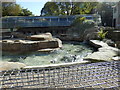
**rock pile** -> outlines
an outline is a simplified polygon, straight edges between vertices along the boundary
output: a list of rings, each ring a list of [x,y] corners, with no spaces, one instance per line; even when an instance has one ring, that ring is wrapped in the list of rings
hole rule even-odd
[[[84,60],[88,60],[92,62],[94,62],[98,61],[96,62],[101,61],[108,61],[115,60],[119,60],[119,58],[118,59],[116,58],[114,59],[113,57],[119,57],[120,56],[120,50],[114,47],[109,46],[105,43],[103,41],[95,40],[90,40],[90,45],[95,46],[93,47],[98,48],[98,51],[95,52],[85,57]]]
[[[46,33],[44,34],[35,35],[29,36],[27,38],[28,40],[37,41],[50,40],[54,39],[53,38],[51,34],[52,33]]]
[[[46,34],[35,35],[27,37],[27,39],[22,39],[24,40],[18,39],[11,39],[1,40],[0,43],[0,47],[3,47],[1,48],[0,48],[2,51],[13,52],[23,52],[36,51],[42,49],[48,49],[61,48],[62,46],[62,42],[61,40],[57,38],[53,38],[51,34],[49,33],[44,33]]]
[[[91,40],[98,39],[98,35],[99,29],[96,25],[96,27],[94,27],[87,29],[83,32],[83,36],[82,37],[83,41],[86,41]]]
[[[5,62],[1,61],[0,62],[0,71],[8,70],[19,69],[20,69],[26,66],[25,64],[18,62],[11,62],[3,61]]]

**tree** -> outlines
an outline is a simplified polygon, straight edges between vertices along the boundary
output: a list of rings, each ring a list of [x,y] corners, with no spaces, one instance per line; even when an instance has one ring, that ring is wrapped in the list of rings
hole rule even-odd
[[[32,12],[30,10],[26,9],[23,9],[22,7],[21,13],[20,11],[19,16],[33,16]]]
[[[21,7],[20,5],[15,3],[16,2],[3,2],[2,5],[2,16],[29,16],[33,15],[31,11],[30,13],[30,10],[22,8]]]
[[[12,2],[3,2],[2,5],[2,16],[15,16],[19,15],[20,11],[21,13],[21,9],[20,5],[17,4]]]
[[[94,13],[94,11],[97,5],[97,2],[47,2],[44,6],[42,10],[41,11],[41,16],[57,15],[69,15],[84,14],[90,14]]]
[[[54,2],[47,2],[44,6],[41,11],[41,15],[43,16],[54,15],[58,15],[59,13],[57,4]]]

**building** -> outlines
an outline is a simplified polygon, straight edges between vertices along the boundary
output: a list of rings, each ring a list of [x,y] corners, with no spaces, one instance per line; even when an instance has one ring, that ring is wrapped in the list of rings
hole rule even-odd
[[[120,28],[120,0],[116,5],[113,10],[113,27],[118,28]]]

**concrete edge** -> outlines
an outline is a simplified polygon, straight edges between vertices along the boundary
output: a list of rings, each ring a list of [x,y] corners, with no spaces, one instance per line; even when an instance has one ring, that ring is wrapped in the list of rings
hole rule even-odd
[[[89,63],[89,61],[83,61],[81,62],[76,62],[68,63],[56,64],[45,65],[37,66],[26,66],[21,69],[39,69],[50,68],[63,67],[69,66],[82,64],[87,63]]]

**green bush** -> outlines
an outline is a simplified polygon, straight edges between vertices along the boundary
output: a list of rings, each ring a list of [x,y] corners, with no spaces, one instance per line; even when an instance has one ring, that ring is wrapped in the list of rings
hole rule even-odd
[[[101,40],[103,40],[108,32],[103,32],[103,31],[102,27],[98,33],[98,38]]]

